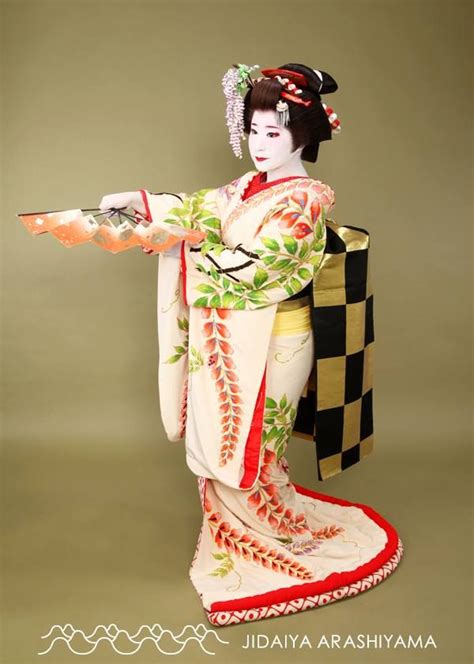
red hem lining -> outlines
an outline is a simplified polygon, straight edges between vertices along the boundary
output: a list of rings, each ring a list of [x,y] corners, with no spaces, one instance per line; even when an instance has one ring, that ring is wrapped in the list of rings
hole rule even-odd
[[[244,473],[239,486],[240,489],[248,489],[252,487],[258,473],[259,467],[260,450],[262,437],[264,407],[266,394],[266,364],[265,366],[258,394],[251,424],[245,448],[244,457]]]
[[[261,594],[228,601],[214,602],[208,612],[256,609],[269,605],[320,594],[326,593],[356,582],[379,570],[397,551],[399,537],[394,527],[369,506],[330,496],[310,490],[294,483],[295,490],[301,494],[339,505],[359,507],[362,511],[386,532],[388,540],[383,550],[374,558],[370,561],[349,572],[333,572],[325,580],[287,587]]]

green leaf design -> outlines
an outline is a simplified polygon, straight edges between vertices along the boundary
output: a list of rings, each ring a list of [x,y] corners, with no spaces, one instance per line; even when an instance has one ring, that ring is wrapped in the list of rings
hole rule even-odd
[[[204,219],[202,222],[204,226],[211,228],[218,229],[220,229],[221,225],[219,219],[215,217],[211,217],[211,218]],[[202,219],[203,215],[199,215],[195,218],[199,219]]]
[[[199,284],[196,288],[199,292],[208,293],[213,293],[217,292],[215,287],[208,284]]]
[[[211,307],[221,307],[222,305],[220,296],[216,294],[216,295],[213,296],[210,301],[209,304]]]
[[[261,240],[262,244],[269,249],[273,251],[279,251],[280,247],[278,243],[275,239],[267,237],[262,237]]]
[[[187,318],[185,317],[184,317],[181,319],[177,318],[178,325],[179,329],[187,331],[189,328],[189,322]]]
[[[169,364],[175,363],[180,360],[183,355],[181,354],[177,354],[169,357],[167,361],[166,359],[166,363],[171,363]]]
[[[324,232],[324,225],[322,225],[326,222],[324,220],[322,223],[318,223],[316,229],[316,238],[319,240],[323,238]]]
[[[303,267],[300,267],[298,271],[298,275],[302,280],[310,279],[312,278],[312,274],[307,268]]]
[[[257,291],[250,291],[247,296],[248,300],[254,303],[267,303],[268,301],[268,297],[265,292]]]
[[[294,261],[291,259],[280,259],[274,264],[273,269],[278,270],[280,270],[290,265],[294,265]]]
[[[303,287],[301,283],[297,278],[293,277],[291,277],[290,281],[290,285],[292,289],[296,292],[299,292]]]
[[[207,241],[216,244],[220,245],[219,246],[214,248],[216,250],[220,249],[221,245],[220,244],[221,240],[220,236],[216,233],[212,231],[209,231],[206,238]],[[225,249],[225,245],[222,245],[222,249],[221,251]]]
[[[311,250],[311,246],[309,242],[306,241],[308,240],[303,239],[301,246],[301,248],[298,255],[300,259],[305,259],[310,252]]]
[[[260,288],[263,284],[264,282],[268,280],[269,276],[267,272],[262,268],[258,267],[254,275],[253,286],[254,284],[255,288]]]
[[[214,570],[210,573],[207,574],[213,576],[218,576],[222,578],[234,570],[234,561],[229,553],[224,553],[216,554],[212,553],[213,557],[217,560],[222,561],[221,565]]]
[[[283,455],[295,421],[297,409],[288,399],[286,394],[283,394],[279,403],[270,397],[266,397],[265,404],[264,423],[265,423],[263,435],[264,445],[271,443],[278,459]]]
[[[274,450],[276,454],[278,461],[284,452],[286,439],[285,438],[281,438],[275,445]]]
[[[228,308],[233,304],[239,299],[238,296],[227,290],[223,295],[222,298],[222,305],[224,308]]]
[[[297,248],[298,248],[298,244],[295,238],[290,235],[282,235],[283,242],[285,247],[289,253],[293,255],[296,254]]]
[[[208,307],[208,298],[203,296],[203,297],[198,298],[193,302],[193,306],[198,307]]]
[[[199,370],[204,364],[204,359],[200,351],[195,347],[191,345],[190,352],[190,357],[188,365],[189,372],[195,372]]]
[[[268,439],[270,440],[273,438],[277,437],[278,433],[278,429],[276,426],[272,426],[270,430],[268,432]]]

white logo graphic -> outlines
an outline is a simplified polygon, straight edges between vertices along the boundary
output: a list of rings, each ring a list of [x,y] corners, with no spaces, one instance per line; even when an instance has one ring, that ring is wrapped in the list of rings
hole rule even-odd
[[[151,640],[161,654],[168,655],[176,655],[181,653],[189,642],[197,642],[203,652],[209,655],[216,655],[204,647],[204,640],[208,647],[215,645],[216,641],[222,644],[228,644],[229,642],[222,640],[213,629],[209,629],[201,623],[196,626],[187,624],[176,637],[169,629],[163,629],[158,623],[151,626],[143,625],[131,636],[125,629],[119,629],[114,623],[108,626],[98,625],[88,636],[81,630],[73,628],[72,624],[67,624],[63,627],[59,625],[53,625],[47,634],[40,638],[45,639],[51,637],[52,640],[47,650],[36,654],[44,655],[49,653],[57,642],[64,642],[72,653],[79,655],[88,655],[94,652],[101,641],[108,641],[117,654],[126,655],[133,655],[140,650],[143,643]]]

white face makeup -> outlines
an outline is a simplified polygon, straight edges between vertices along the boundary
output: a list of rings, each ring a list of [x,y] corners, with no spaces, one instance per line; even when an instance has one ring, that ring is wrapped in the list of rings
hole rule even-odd
[[[262,172],[275,170],[280,168],[292,160],[299,158],[303,148],[301,147],[292,152],[292,137],[288,128],[279,126],[277,122],[277,115],[276,111],[270,110],[262,111],[257,109],[253,114],[250,133],[248,137],[249,151],[251,157],[257,170]]]

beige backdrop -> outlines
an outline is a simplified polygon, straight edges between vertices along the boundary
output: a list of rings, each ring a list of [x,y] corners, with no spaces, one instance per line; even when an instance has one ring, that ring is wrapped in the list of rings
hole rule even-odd
[[[114,257],[91,244],[67,250],[51,236],[31,237],[14,215],[19,212],[97,206],[103,194],[127,190],[186,191],[223,184],[253,167],[244,144],[245,159],[236,160],[228,143],[221,78],[233,61],[272,67],[294,60],[329,72],[339,83],[338,93],[323,98],[339,113],[343,132],[321,146],[318,163],[308,165],[308,174],[332,185],[338,201],[332,216],[338,223],[366,227],[371,234],[375,302],[376,352],[374,409],[376,450],[370,458],[325,483],[317,482],[313,445],[293,437],[290,456],[293,480],[322,492],[371,505],[396,526],[405,545],[405,558],[391,579],[356,598],[294,616],[224,629],[215,650],[230,662],[469,662],[470,577],[469,352],[471,341],[469,309],[471,130],[470,4],[444,1],[208,2],[47,2],[3,1],[3,241],[3,498],[4,530],[3,661],[30,664],[46,646],[42,638],[55,623],[89,631],[98,625],[114,623],[131,632],[141,625],[158,623],[178,633],[182,627],[207,621],[187,574],[200,526],[200,509],[195,478],[185,466],[183,444],[167,442],[160,419],[157,388],[156,290],[157,260],[136,249]],[[242,650],[247,634],[306,634],[315,646],[322,635],[392,634],[434,636],[438,649],[354,649]],[[191,643],[174,661],[199,662],[209,657]],[[101,663],[116,661],[119,656],[104,642],[90,658]],[[47,662],[70,662],[74,656],[58,643],[47,657]],[[147,644],[132,659],[147,663],[163,657]]]

